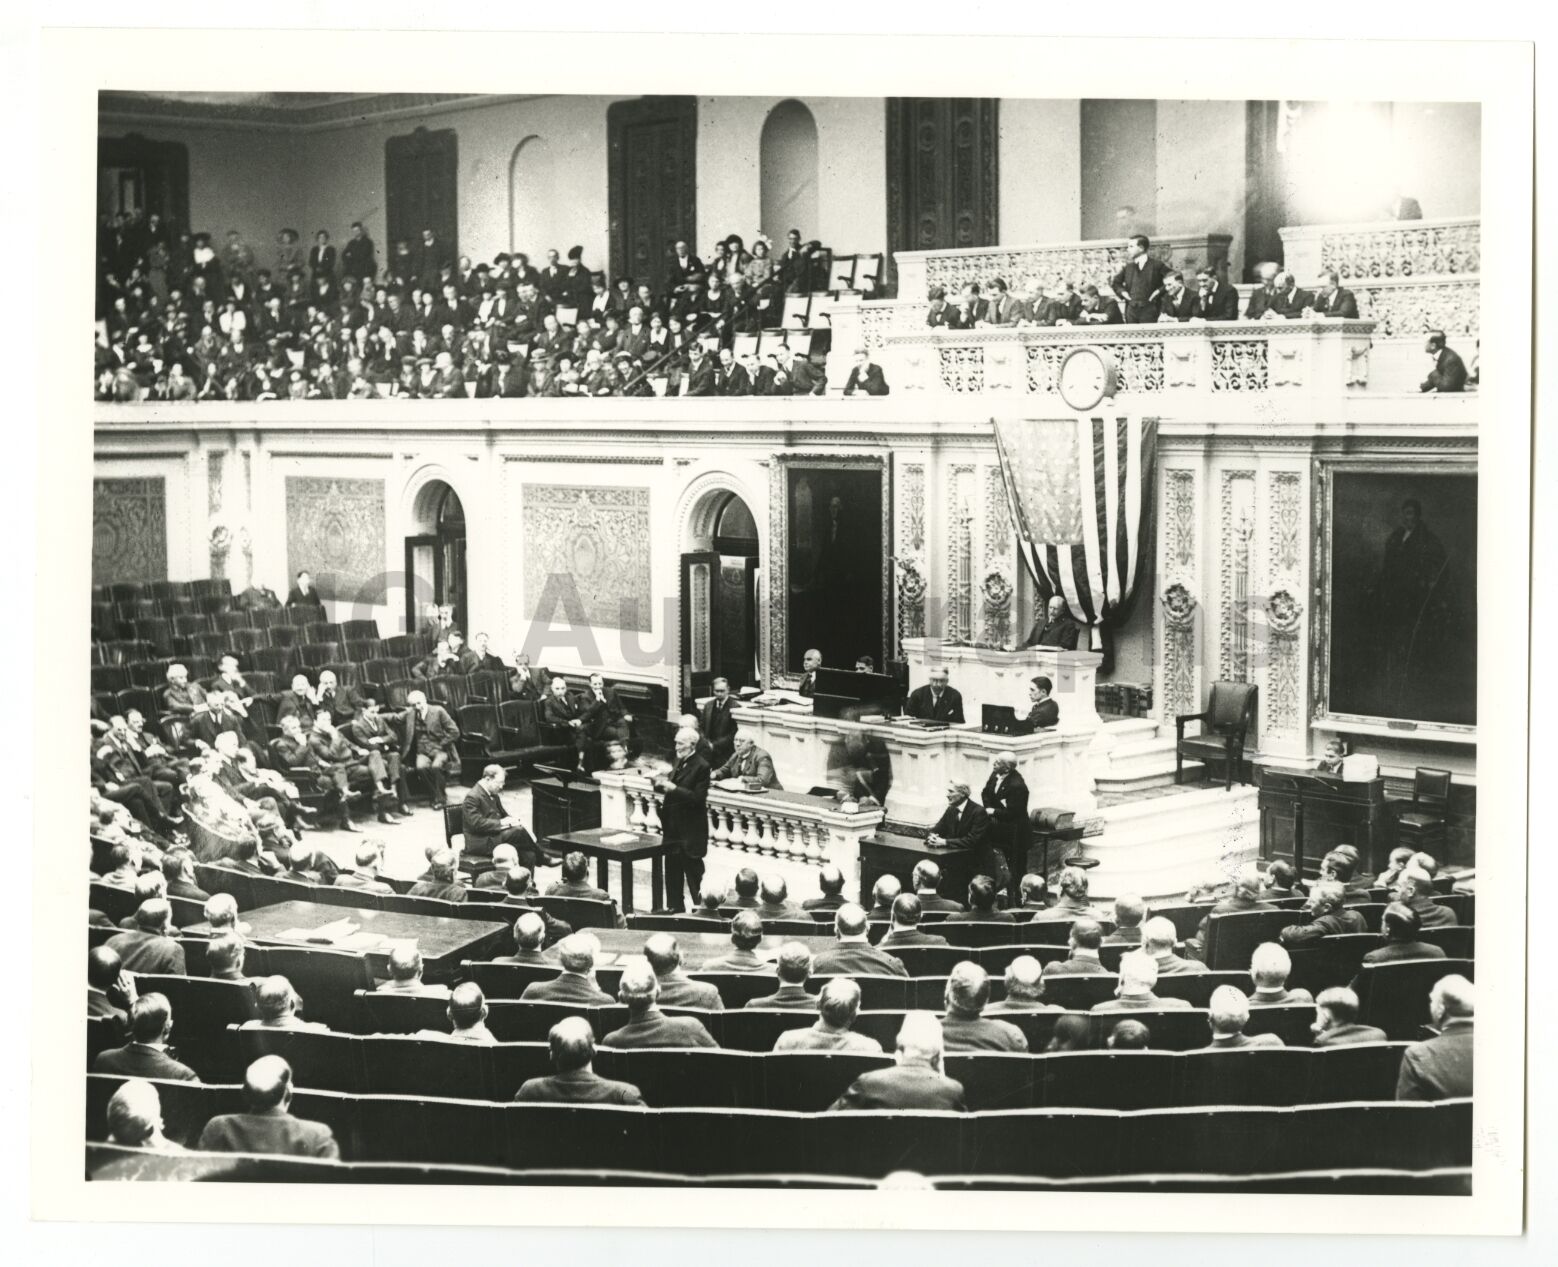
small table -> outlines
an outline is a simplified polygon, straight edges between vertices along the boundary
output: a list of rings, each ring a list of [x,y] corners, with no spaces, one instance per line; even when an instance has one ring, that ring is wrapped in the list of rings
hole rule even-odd
[[[934,861],[941,869],[941,881],[938,890],[943,896],[966,902],[968,883],[973,874],[973,853],[965,849],[932,847],[921,837],[879,831],[860,840],[860,903],[868,909],[872,906],[871,893],[876,880],[886,873],[899,878],[905,892],[912,892],[912,873],[915,865],[922,860]]]
[[[664,905],[664,883],[663,858],[669,849],[662,836],[619,828],[597,828],[548,836],[545,845],[562,853],[577,851],[597,859],[597,886],[607,889],[609,877],[608,864],[613,861],[621,863],[621,910],[625,914],[634,912],[633,887],[633,862],[647,858],[651,860],[651,883],[652,907],[658,909]]]

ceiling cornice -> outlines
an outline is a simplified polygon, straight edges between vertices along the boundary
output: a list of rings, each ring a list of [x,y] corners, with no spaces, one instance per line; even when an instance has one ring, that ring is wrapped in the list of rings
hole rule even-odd
[[[302,133],[344,128],[367,122],[434,114],[453,108],[465,109],[530,100],[528,96],[449,93],[396,93],[345,95],[307,105],[278,105],[254,102],[215,102],[182,100],[140,93],[105,90],[98,93],[99,121],[103,123],[177,123],[217,129]]]

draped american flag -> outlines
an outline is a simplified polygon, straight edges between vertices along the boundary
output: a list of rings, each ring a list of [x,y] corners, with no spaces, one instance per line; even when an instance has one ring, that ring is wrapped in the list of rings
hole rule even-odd
[[[1091,629],[1093,647],[1100,646],[1100,626],[1117,610],[1129,605],[1146,564],[1146,529],[1154,482],[1156,419],[1094,415],[1055,420],[992,419],[1009,507],[1022,558],[1034,580],[1042,608],[1053,594],[1063,595],[1073,618]]]

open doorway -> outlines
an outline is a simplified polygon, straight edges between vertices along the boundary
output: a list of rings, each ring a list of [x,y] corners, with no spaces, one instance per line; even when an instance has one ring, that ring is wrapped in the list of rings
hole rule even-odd
[[[691,529],[698,548],[682,555],[680,592],[682,681],[687,695],[695,700],[711,693],[713,678],[726,677],[733,693],[748,685],[759,685],[756,577],[759,561],[758,528],[747,504],[734,492],[716,489],[694,506]]]
[[[418,494],[413,508],[417,533],[405,537],[406,605],[406,631],[419,633],[424,622],[423,613],[428,603],[451,607],[454,628],[467,629],[466,529],[463,505],[454,489],[442,481],[430,481]]]

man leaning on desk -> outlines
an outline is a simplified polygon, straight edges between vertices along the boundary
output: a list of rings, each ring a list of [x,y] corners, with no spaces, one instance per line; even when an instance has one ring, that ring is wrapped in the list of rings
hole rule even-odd
[[[945,666],[930,669],[929,683],[915,689],[909,696],[904,709],[906,715],[917,719],[955,724],[962,724],[965,719],[961,694],[949,685],[949,671]]]

